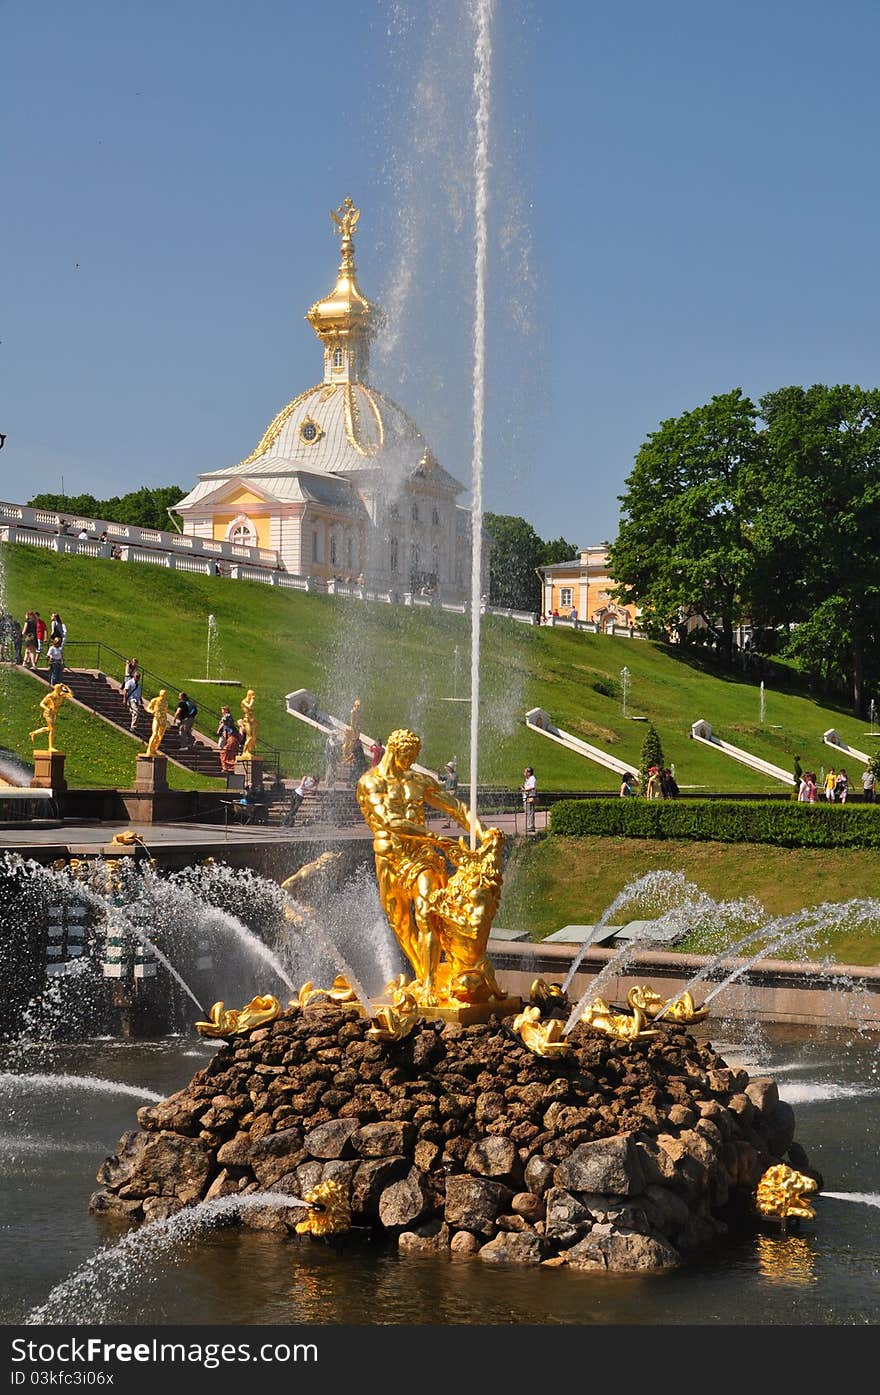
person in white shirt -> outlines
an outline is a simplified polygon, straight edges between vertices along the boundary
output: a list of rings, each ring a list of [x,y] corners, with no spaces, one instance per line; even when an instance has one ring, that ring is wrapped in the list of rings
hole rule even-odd
[[[52,686],[61,682],[64,666],[63,645],[54,637],[47,651],[47,657],[49,665],[49,682]]]
[[[524,771],[524,779],[521,789],[526,822],[526,833],[535,833],[536,778],[532,767],[526,767]]]
[[[285,826],[292,826],[297,813],[307,794],[313,793],[318,788],[318,778],[313,774],[305,774],[295,786],[291,794],[289,809],[284,820]]]

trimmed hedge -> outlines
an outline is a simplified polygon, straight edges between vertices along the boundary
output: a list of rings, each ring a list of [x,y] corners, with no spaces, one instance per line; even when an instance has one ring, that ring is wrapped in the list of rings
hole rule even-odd
[[[562,836],[613,836],[735,843],[768,843],[786,847],[841,847],[880,848],[880,805],[850,807],[818,804],[708,800],[680,800],[608,799],[604,800],[562,800],[553,805],[550,814],[550,833]]]

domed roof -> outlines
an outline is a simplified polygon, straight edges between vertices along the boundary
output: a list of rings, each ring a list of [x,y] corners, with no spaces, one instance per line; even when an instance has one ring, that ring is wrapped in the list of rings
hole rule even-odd
[[[324,346],[325,380],[299,394],[278,413],[251,454],[238,465],[200,474],[198,485],[177,505],[183,512],[217,491],[219,481],[243,476],[265,481],[262,488],[279,497],[307,488],[301,479],[297,484],[292,477],[306,471],[312,475],[341,476],[338,487],[346,491],[350,486],[344,477],[393,469],[398,478],[408,475],[424,479],[443,490],[458,494],[465,487],[439,466],[414,421],[391,398],[361,380],[368,360],[367,347],[382,314],[363,294],[357,282],[352,233],[361,214],[348,197],[331,216],[341,240],[342,259],[333,291],[310,308],[307,318]],[[290,477],[282,486],[280,476]]]
[[[403,465],[415,471],[428,450],[421,432],[400,406],[385,394],[359,381],[315,385],[292,400],[274,418],[254,451],[236,467],[214,471],[202,478],[274,473],[298,469],[338,475],[377,467],[380,462],[374,458],[391,449]]]

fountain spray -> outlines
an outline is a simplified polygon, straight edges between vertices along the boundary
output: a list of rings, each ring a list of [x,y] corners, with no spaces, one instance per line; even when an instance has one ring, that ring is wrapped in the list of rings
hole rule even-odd
[[[471,573],[471,693],[470,728],[470,847],[476,849],[480,683],[479,667],[482,584],[483,454],[485,390],[485,282],[487,251],[487,229],[491,71],[491,21],[493,0],[476,0],[475,15],[477,34],[474,91],[476,102],[476,137],[474,159],[475,203],[475,307],[474,340],[472,496],[471,517],[472,560]]]

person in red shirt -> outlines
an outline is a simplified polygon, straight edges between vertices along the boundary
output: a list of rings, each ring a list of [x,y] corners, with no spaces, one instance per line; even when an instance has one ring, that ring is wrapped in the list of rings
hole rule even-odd
[[[39,612],[34,612],[36,626],[37,648],[37,656],[36,663],[39,664],[39,661],[47,635],[47,627],[46,623],[41,617]]]

